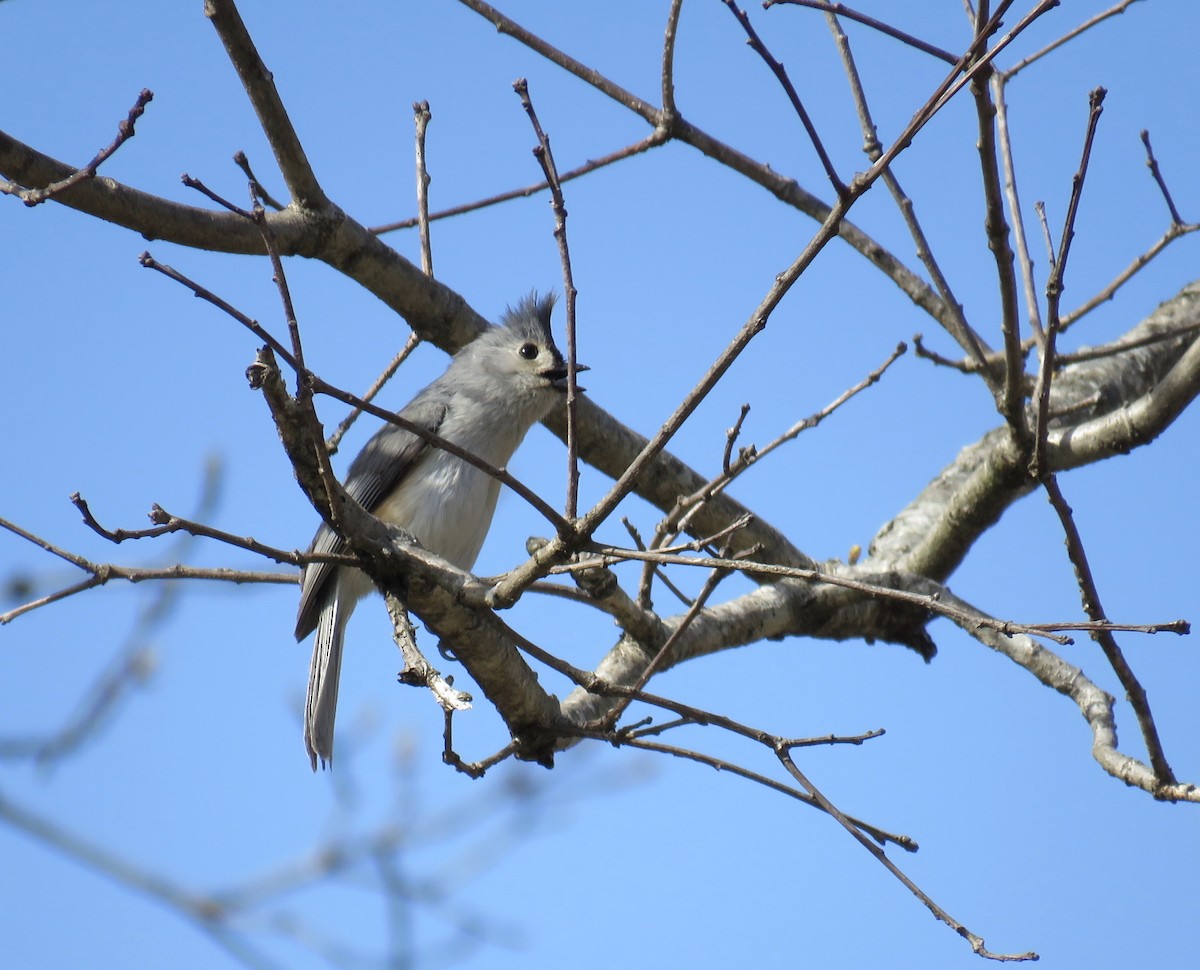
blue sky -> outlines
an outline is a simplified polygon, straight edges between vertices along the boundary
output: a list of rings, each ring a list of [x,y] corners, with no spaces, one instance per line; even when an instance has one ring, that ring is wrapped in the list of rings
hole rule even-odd
[[[352,626],[343,683],[337,772],[311,776],[299,732],[309,647],[293,643],[295,588],[191,586],[148,639],[154,666],[110,720],[70,759],[46,767],[0,759],[0,797],[189,890],[224,891],[310,861],[318,846],[391,827],[404,846],[397,863],[415,898],[398,931],[421,966],[676,966],[967,967],[979,960],[828,819],[764,790],[696,766],[590,745],[561,756],[553,773],[522,764],[471,782],[440,765],[441,717],[429,697],[397,687],[385,611],[364,605]],[[918,840],[922,851],[896,860],[929,894],[998,952],[1037,950],[1048,967],[1183,966],[1181,928],[1194,918],[1200,838],[1194,806],[1161,805],[1105,775],[1090,757],[1090,733],[1073,705],[940,620],[933,623],[940,654],[929,667],[900,647],[800,640],[754,645],[668,672],[654,690],[790,736],[889,732],[864,747],[805,750],[800,766],[842,809]],[[0,383],[10,462],[0,484],[0,515],[95,561],[170,563],[182,553],[171,541],[111,546],[84,528],[66,496],[78,490],[106,526],[139,528],[152,502],[184,516],[196,510],[206,461],[221,462],[216,527],[286,548],[305,547],[318,520],[295,486],[262,403],[244,384],[256,341],[233,322],[136,262],[145,247],[281,333],[279,304],[265,262],[149,242],[52,204],[32,210],[0,198]],[[562,170],[644,137],[644,123],[450,2],[242,5],[325,191],[364,224],[376,225],[413,214],[411,102],[430,100],[429,155],[434,209],[538,181],[532,135],[510,83],[525,76]],[[815,225],[686,146],[673,145],[567,185],[582,356],[591,397],[643,434],[655,431],[807,241]],[[0,2],[0,128],[54,156],[81,163],[106,143],[143,86],[156,93],[133,138],[102,170],[111,178],[194,205],[182,171],[241,201],[246,190],[229,157],[240,148],[279,196],[269,151],[201,4]],[[1195,12],[1144,1],[1018,77],[1008,89],[1023,201],[1061,224],[1093,86],[1109,90],[1077,228],[1064,305],[1082,303],[1165,231],[1168,213],[1146,169],[1138,132],[1146,127],[1185,218],[1198,219]],[[867,541],[958,452],[999,420],[982,385],[908,354],[875,388],[744,476],[734,493],[818,560]],[[744,440],[764,443],[862,378],[915,331],[949,355],[950,339],[859,256],[830,246],[671,447],[694,467],[713,472],[741,402],[752,403]],[[1131,623],[1197,618],[1194,412],[1145,450],[1064,476],[1110,617]],[[1,824],[0,932],[6,966],[225,967],[241,964],[180,916]],[[36,736],[64,724],[129,640],[157,591],[111,585],[0,627],[0,738]],[[688,0],[679,33],[678,105],[688,119],[828,198],[827,184],[783,96],[720,2]],[[998,344],[994,267],[983,236],[973,105],[961,99],[934,120],[895,168],[970,319]],[[434,226],[435,274],[491,319],[530,289],[562,289],[549,207],[539,195]],[[1056,519],[1038,494],[1011,508],[950,580],[953,591],[998,616],[1034,622],[1081,617]],[[293,260],[287,266],[311,367],[338,386],[363,391],[408,335],[402,320],[325,265]],[[527,27],[655,103],[665,3],[569,4],[523,0],[502,7]],[[280,927],[284,913],[323,938],[377,956],[389,941],[374,866],[362,864],[334,886],[304,887],[252,910],[236,925],[276,967],[327,966]],[[789,70],[842,173],[867,167],[843,79],[819,13],[752,7],[755,26]],[[1177,774],[1200,777],[1199,661],[1190,638],[1125,636],[1121,642],[1147,689]],[[881,137],[896,134],[944,73],[931,59],[848,24]],[[1183,239],[1067,337],[1068,349],[1113,338],[1197,276],[1196,240]],[[577,666],[592,666],[613,640],[609,623],[530,596],[508,619]],[[508,495],[476,570],[495,574],[521,560],[525,536],[546,531],[538,515]],[[539,427],[510,468],[554,502],[564,493],[563,448]],[[951,50],[969,36],[959,0],[904,4],[902,27]],[[74,579],[59,562],[8,534],[0,535],[0,576],[27,575],[46,590]],[[885,194],[868,194],[851,218],[913,266],[912,244]],[[1016,45],[1014,59],[1037,49],[1106,5],[1066,1]],[[480,704],[455,729],[464,757],[483,757],[504,743],[501,723]],[[381,400],[397,408],[445,364],[440,350],[422,348]],[[676,739],[769,772],[769,758],[710,729]],[[1063,653],[1109,691],[1120,692],[1094,645],[1082,637]],[[259,568],[248,554],[196,542],[189,562]],[[1117,707],[1123,748],[1141,754],[1130,712]],[[599,498],[609,481],[585,468],[582,503]],[[633,500],[621,511],[650,533],[655,515]],[[345,442],[339,468],[374,429],[363,421]],[[416,235],[386,238],[416,260]],[[899,5],[863,2],[879,18]],[[615,518],[601,538],[625,540]],[[343,412],[324,401],[327,428]]]

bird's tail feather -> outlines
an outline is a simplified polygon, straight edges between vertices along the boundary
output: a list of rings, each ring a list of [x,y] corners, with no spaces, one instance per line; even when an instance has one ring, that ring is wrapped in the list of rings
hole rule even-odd
[[[331,766],[333,758],[333,740],[345,627],[353,605],[347,610],[347,604],[335,587],[326,603],[322,605],[316,630],[305,709],[305,743],[315,772],[320,761],[322,767]]]

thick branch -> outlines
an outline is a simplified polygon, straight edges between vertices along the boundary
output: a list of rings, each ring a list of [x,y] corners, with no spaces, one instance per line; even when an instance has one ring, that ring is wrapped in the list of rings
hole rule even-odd
[[[1200,285],[1190,285],[1123,337],[1121,343],[1136,343],[1140,338],[1180,330],[1183,335],[1131,347],[1108,356],[1075,363],[1063,369],[1054,381],[1050,423],[1047,458],[1051,471],[1064,471],[1131,450],[1150,441],[1167,428],[1200,391],[1200,343],[1188,328],[1200,320]],[[1004,510],[1034,487],[1023,465],[1022,453],[1004,428],[997,428],[966,448],[903,511],[881,529],[871,544],[871,557],[943,582],[954,570],[980,535],[997,520]]]
[[[276,88],[271,73],[263,62],[232,0],[205,0],[204,12],[213,24],[256,112],[294,202],[302,208],[325,209],[330,204],[317,180]]]

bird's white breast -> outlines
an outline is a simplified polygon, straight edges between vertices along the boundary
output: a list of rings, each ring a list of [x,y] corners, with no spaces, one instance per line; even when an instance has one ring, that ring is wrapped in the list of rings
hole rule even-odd
[[[477,558],[489,528],[497,502],[499,483],[481,470],[437,448],[431,448],[408,474],[399,487],[375,509],[376,517],[411,532],[427,549],[463,569],[470,569]],[[466,425],[452,409],[438,431],[442,436],[499,468],[508,463],[529,425],[502,413],[495,415],[498,420]]]

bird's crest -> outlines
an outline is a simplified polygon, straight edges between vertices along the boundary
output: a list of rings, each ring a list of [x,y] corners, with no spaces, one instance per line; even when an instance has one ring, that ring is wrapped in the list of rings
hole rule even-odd
[[[508,307],[502,317],[502,324],[510,330],[524,337],[547,340],[553,343],[551,327],[551,314],[556,301],[556,295],[552,293],[539,297],[535,290],[517,303],[515,307]]]

